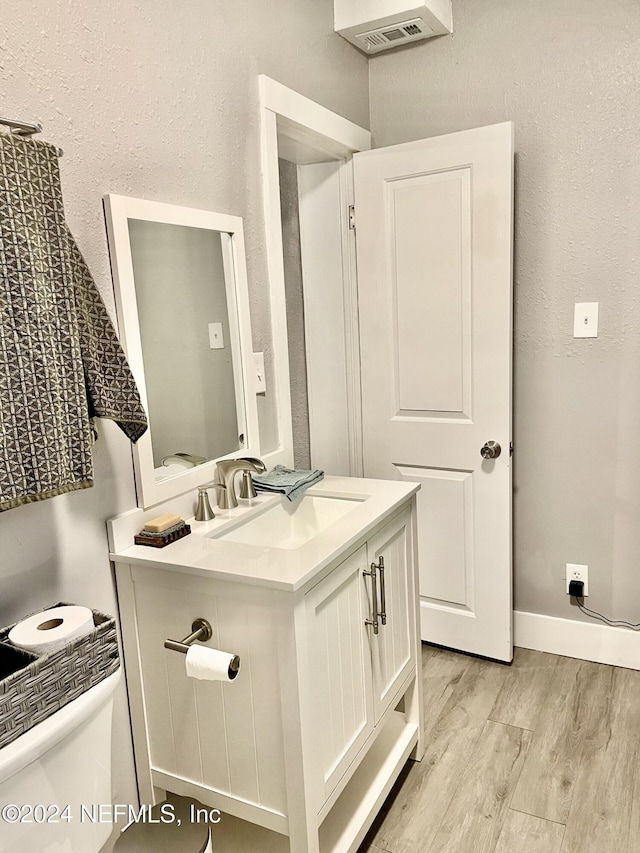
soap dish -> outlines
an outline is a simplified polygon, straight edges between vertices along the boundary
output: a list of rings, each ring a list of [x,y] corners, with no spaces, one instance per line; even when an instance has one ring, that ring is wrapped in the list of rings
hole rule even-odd
[[[161,548],[178,540],[185,537],[191,533],[191,528],[189,524],[185,524],[177,530],[168,531],[166,535],[145,535],[142,530],[141,533],[134,536],[134,543],[138,545],[144,545],[157,548]]]

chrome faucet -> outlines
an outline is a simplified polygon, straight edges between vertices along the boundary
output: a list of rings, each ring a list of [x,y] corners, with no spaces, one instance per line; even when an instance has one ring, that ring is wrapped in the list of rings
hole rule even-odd
[[[237,495],[235,489],[235,477],[240,472],[244,472],[240,495],[242,497],[256,497],[255,489],[250,477],[251,472],[256,473],[262,473],[266,471],[266,466],[260,459],[252,457],[223,460],[217,463],[216,474],[216,482],[226,487],[221,493],[218,500],[218,506],[222,509],[238,507]]]

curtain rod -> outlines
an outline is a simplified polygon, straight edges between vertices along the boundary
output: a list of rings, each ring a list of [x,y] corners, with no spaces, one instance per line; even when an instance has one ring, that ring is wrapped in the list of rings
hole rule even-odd
[[[0,124],[9,127],[12,133],[22,136],[30,136],[42,132],[42,125],[38,122],[26,122],[8,119],[0,117]],[[63,154],[62,148],[57,148],[57,153],[60,158]]]

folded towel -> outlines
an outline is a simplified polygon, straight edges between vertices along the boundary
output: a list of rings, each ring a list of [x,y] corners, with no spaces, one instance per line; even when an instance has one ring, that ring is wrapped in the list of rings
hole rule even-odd
[[[0,147],[0,511],[93,485],[91,417],[112,417],[131,440],[136,441],[146,429],[146,417],[134,381],[105,306],[65,222],[56,148],[48,143],[1,132]]]
[[[291,501],[301,496],[306,489],[320,481],[324,476],[324,472],[320,470],[297,470],[288,468],[282,465],[276,465],[273,469],[265,474],[253,474],[253,480],[256,491],[282,493]]]

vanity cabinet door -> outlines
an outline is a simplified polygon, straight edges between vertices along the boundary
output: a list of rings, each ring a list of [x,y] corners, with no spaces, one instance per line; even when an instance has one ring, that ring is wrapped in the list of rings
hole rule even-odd
[[[379,721],[405,680],[410,676],[413,664],[411,640],[415,633],[414,587],[411,581],[413,560],[410,511],[406,511],[391,521],[373,535],[367,544],[368,564],[375,564],[378,577],[379,610],[386,612],[386,620],[380,619],[379,631],[377,635],[371,631],[369,635],[372,662],[375,711],[375,723]],[[382,571],[380,565],[381,557],[383,562]]]
[[[364,545],[306,595],[310,673],[310,693],[315,753],[318,781],[318,809],[322,805],[358,753],[373,729],[373,699],[370,656],[365,619],[370,616],[363,573],[367,565]]]

